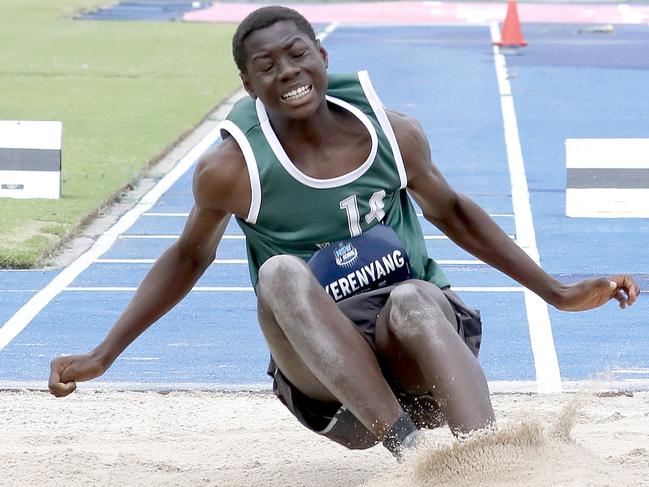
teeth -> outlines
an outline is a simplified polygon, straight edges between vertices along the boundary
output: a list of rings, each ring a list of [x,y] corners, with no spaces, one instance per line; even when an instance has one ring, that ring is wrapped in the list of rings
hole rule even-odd
[[[306,85],[293,90],[292,90],[282,95],[281,98],[284,100],[290,101],[298,99],[304,96],[310,92],[312,88],[311,85]]]

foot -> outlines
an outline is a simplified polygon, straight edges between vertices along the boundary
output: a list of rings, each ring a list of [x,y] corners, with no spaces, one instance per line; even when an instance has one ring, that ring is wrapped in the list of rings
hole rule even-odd
[[[393,451],[392,452],[395,457],[399,463],[403,463],[405,459],[410,453],[418,448],[423,445],[425,436],[424,432],[420,430],[415,430],[406,436],[400,446]]]

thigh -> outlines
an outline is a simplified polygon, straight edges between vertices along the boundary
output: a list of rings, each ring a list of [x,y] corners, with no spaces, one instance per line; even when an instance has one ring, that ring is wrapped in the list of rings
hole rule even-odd
[[[336,398],[318,379],[303,362],[276,321],[261,293],[258,298],[258,317],[259,323],[274,362],[288,380],[306,396],[318,401],[329,402],[336,402]]]
[[[442,291],[435,285],[426,281],[412,280],[403,284],[416,285],[418,293],[412,303],[408,302],[394,303],[401,298],[399,293],[392,294],[379,314],[376,324],[376,349],[386,375],[396,388],[407,394],[422,395],[430,392],[416,359],[405,350],[393,331],[395,324],[390,322],[393,305],[418,307],[418,312],[427,315],[439,322],[437,326],[448,327],[458,333],[457,319],[452,306]]]

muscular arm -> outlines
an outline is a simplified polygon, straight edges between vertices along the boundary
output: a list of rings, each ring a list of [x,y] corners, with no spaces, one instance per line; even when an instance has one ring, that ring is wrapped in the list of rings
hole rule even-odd
[[[485,262],[508,275],[543,298],[547,302],[560,309],[574,311],[592,308],[600,305],[612,298],[617,299],[622,307],[635,303],[640,290],[630,276],[614,276],[589,280],[572,285],[562,284],[544,271],[519,247],[500,228],[477,204],[467,197],[454,191],[431,161],[429,145],[420,125],[412,119],[395,112],[388,112],[402,152],[408,180],[408,190],[422,209],[425,218],[436,226],[458,245]]]
[[[233,142],[228,141],[199,163],[194,176],[194,192],[195,202],[181,235],[158,259],[147,274],[130,302],[102,342],[88,354],[61,357],[52,361],[49,385],[51,392],[57,396],[64,396],[74,391],[77,381],[89,380],[103,374],[130,343],[173,307],[187,294],[214,259],[217,248],[232,213],[247,211],[246,203],[249,199],[249,191],[245,187],[248,182],[243,159]]]

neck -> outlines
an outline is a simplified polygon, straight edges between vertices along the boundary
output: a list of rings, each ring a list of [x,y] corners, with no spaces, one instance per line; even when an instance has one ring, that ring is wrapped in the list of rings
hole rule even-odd
[[[292,119],[276,115],[269,111],[268,116],[274,131],[281,141],[293,141],[298,140],[315,144],[321,143],[328,139],[328,135],[334,132],[337,127],[335,117],[326,100],[324,100],[317,111],[310,117],[306,119]]]

